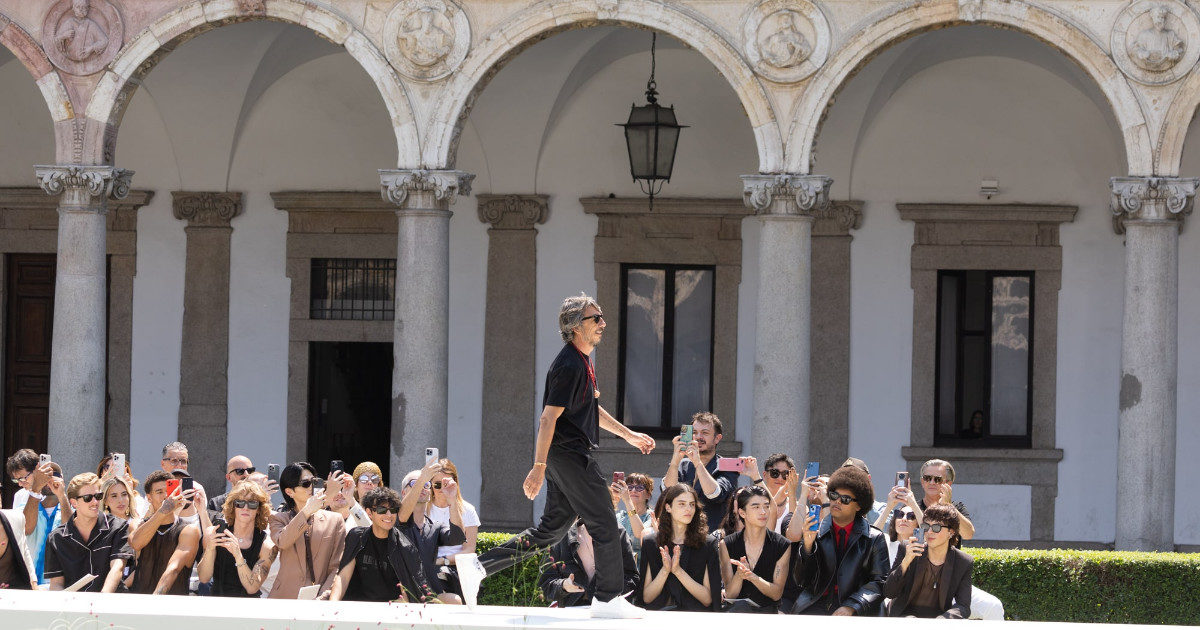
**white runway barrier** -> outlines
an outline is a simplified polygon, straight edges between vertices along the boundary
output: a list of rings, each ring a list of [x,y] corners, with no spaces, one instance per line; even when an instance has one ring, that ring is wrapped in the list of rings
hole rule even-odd
[[[712,613],[647,612],[646,618],[635,620],[592,620],[586,608],[551,608],[480,606],[472,611],[463,606],[279,600],[229,598],[16,591],[0,589],[0,630],[331,630],[509,630],[517,628],[551,628],[555,630],[622,630],[633,628],[708,630],[724,630],[730,627],[753,627],[757,630],[795,630],[800,623],[807,630],[854,630],[868,628],[898,630],[928,629],[930,621],[913,619],[798,617],[786,615],[736,615]],[[968,624],[961,630],[1084,630],[1084,624],[976,621],[937,621],[939,629],[953,623]],[[1148,629],[1152,626],[1122,626],[1122,630]]]

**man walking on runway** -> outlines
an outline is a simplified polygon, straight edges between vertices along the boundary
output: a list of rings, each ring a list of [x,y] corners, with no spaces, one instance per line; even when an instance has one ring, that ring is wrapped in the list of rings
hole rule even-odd
[[[559,313],[559,329],[565,344],[548,370],[536,442],[534,463],[523,484],[524,494],[532,500],[547,481],[547,499],[540,523],[481,556],[479,560],[488,575],[507,568],[527,557],[553,545],[563,538],[579,517],[594,541],[596,588],[591,610],[593,617],[620,618],[639,618],[644,611],[621,597],[624,571],[619,533],[607,479],[590,452],[598,446],[600,428],[621,437],[645,454],[650,453],[656,443],[649,435],[629,430],[599,405],[599,391],[590,355],[601,339],[606,325],[600,308],[593,298],[583,294],[564,300]]]

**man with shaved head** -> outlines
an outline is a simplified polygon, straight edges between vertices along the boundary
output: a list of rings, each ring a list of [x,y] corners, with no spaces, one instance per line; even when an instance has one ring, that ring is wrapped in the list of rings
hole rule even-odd
[[[255,473],[256,469],[253,465],[249,457],[242,455],[236,455],[227,461],[225,478],[229,483],[231,488]],[[211,511],[222,512],[225,500],[229,492],[220,495],[210,498],[208,504],[208,509]]]

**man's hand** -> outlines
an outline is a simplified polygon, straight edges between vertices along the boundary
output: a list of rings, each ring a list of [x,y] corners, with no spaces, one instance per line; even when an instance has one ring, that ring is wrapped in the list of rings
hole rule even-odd
[[[671,467],[675,468],[685,455],[686,450],[681,441],[682,437],[683,436],[677,435],[671,439],[673,447],[671,461]]]
[[[789,467],[789,472],[784,485],[788,490],[790,496],[799,498],[798,491],[801,480],[797,470],[793,467]]]
[[[44,494],[43,491],[53,477],[53,468],[47,464],[35,469],[29,479],[29,485],[28,490],[33,493]]]
[[[948,483],[943,483],[939,486],[941,492],[938,503],[945,505],[952,505],[952,486]]]
[[[686,444],[685,455],[698,469],[704,466],[700,460],[699,451],[697,443],[694,441]]]
[[[811,550],[819,532],[814,527],[817,523],[817,519],[810,515],[804,512],[805,516],[804,521],[804,530],[802,536],[803,542],[806,550]]]
[[[650,436],[646,434],[634,431],[631,431],[623,438],[630,444],[642,452],[642,454],[650,454],[655,446],[655,440]]]
[[[744,463],[742,474],[753,480],[761,480],[763,476],[759,471],[757,458],[753,456],[747,456],[741,458]]]
[[[207,499],[205,492],[197,486],[193,491],[192,501],[198,511],[206,509]]]
[[[315,494],[309,498],[301,512],[306,519],[311,517],[325,507],[326,501],[326,496],[325,492],[320,494]]]
[[[840,607],[832,613],[832,616],[852,616],[856,613],[853,608],[845,606]]]
[[[924,554],[925,549],[925,545],[919,542],[915,536],[909,538],[906,544],[906,552],[905,557],[901,563],[902,572],[907,570],[914,560]]]
[[[533,500],[538,494],[542,486],[545,476],[545,465],[534,465],[529,472],[523,484],[523,489],[525,494],[528,499]]]
[[[737,576],[742,579],[747,581],[752,579],[755,575],[750,568],[749,563],[745,555],[739,560],[731,560],[731,563],[735,568]]]
[[[579,593],[584,592],[585,589],[579,586],[574,580],[574,575],[570,574],[568,578],[563,582],[562,587],[566,592],[573,593]]]
[[[432,480],[436,475],[441,474],[442,470],[439,460],[433,460],[425,465],[421,470],[419,480],[419,484]]]

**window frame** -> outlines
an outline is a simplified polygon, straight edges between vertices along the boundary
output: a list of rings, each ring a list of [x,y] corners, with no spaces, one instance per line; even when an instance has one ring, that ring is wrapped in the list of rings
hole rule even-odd
[[[935,337],[934,364],[934,447],[1001,448],[1032,448],[1033,429],[1034,367],[1036,325],[1036,270],[938,269],[936,274]],[[1026,430],[1024,436],[994,436],[990,434],[992,414],[991,407],[992,362],[993,294],[989,289],[985,328],[987,355],[985,363],[986,381],[984,434],[983,438],[966,438],[959,435],[960,428],[953,434],[942,434],[937,413],[941,397],[941,373],[943,277],[954,276],[960,280],[956,306],[955,351],[954,411],[956,420],[963,417],[962,397],[963,391],[963,326],[966,304],[966,273],[981,271],[985,274],[987,286],[992,288],[995,277],[1027,277],[1029,281],[1029,323],[1027,364]]]
[[[310,257],[309,262],[309,276],[308,319],[324,321],[394,321],[397,263],[394,257],[337,256],[339,257]],[[350,286],[349,275],[351,271],[362,273],[365,279],[375,274],[382,274],[386,284],[384,290],[391,295],[387,300],[370,300],[383,303],[383,307],[364,308],[344,305],[334,306],[334,302],[357,301],[366,302],[368,298],[336,298],[332,292],[325,299],[326,303],[320,307],[316,306],[315,294],[318,286],[317,277],[318,272],[325,274],[326,282],[324,286],[329,289],[328,278],[331,272],[340,272],[344,274],[340,287],[343,292]],[[352,267],[347,263],[358,263],[357,267]]]
[[[677,431],[671,426],[674,358],[675,271],[704,270],[712,273],[713,283],[712,299],[710,305],[709,358],[709,377],[708,400],[705,410],[712,410],[715,390],[716,308],[718,289],[717,265],[647,263],[620,263],[619,268],[619,315],[621,324],[618,348],[616,419],[632,428],[637,429],[657,438],[672,438]],[[643,270],[663,270],[665,278],[664,296],[670,294],[670,299],[666,299],[663,326],[663,368],[659,425],[634,425],[625,423],[625,388],[627,325],[626,313],[627,307],[628,271]]]

